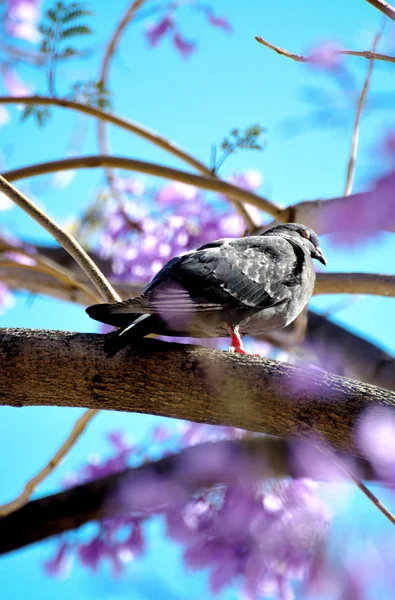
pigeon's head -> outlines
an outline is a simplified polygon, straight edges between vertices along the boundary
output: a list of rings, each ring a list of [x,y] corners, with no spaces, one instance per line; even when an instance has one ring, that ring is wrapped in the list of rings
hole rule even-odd
[[[316,259],[324,265],[326,265],[326,260],[320,247],[317,234],[310,228],[302,224],[294,223],[285,223],[277,226],[265,232],[263,235],[280,235],[286,237],[290,237],[297,240],[300,243],[309,251],[312,258]]]

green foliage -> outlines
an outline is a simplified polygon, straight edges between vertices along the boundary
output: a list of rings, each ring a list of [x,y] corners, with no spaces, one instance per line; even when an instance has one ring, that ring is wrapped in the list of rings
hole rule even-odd
[[[232,129],[228,137],[224,138],[220,146],[222,153],[218,161],[216,158],[216,147],[213,147],[213,153],[211,162],[211,166],[213,174],[217,172],[224,162],[231,154],[235,154],[239,150],[256,150],[261,151],[265,148],[265,143],[260,143],[260,139],[262,135],[266,130],[258,124],[255,124],[248,127],[242,132],[237,128]]]
[[[79,38],[91,35],[94,31],[82,20],[94,14],[86,9],[84,4],[79,2],[73,2],[69,4],[58,1],[50,8],[45,11],[42,22],[39,27],[42,37],[40,48],[41,53],[46,57],[49,66],[48,77],[49,90],[52,95],[55,95],[55,73],[57,61],[61,59],[63,60],[82,55],[82,51],[74,46],[75,41]],[[62,43],[67,41],[67,46],[63,48]]]
[[[104,86],[102,81],[96,82],[92,80],[85,82],[76,82],[72,87],[71,94],[67,97],[71,100],[89,105],[99,109],[108,111],[112,110],[111,93]]]
[[[22,122],[26,120],[30,117],[34,117],[37,123],[40,128],[44,127],[51,117],[51,111],[46,107],[41,107],[37,105],[27,105],[24,110],[21,117]]]

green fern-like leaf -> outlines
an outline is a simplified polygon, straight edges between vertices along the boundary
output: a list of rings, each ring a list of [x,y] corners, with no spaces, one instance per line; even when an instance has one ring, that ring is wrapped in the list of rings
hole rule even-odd
[[[82,8],[77,8],[73,10],[70,10],[63,15],[61,19],[63,24],[69,23],[78,19],[85,16],[90,16],[94,14],[90,11],[86,10]]]
[[[85,35],[89,35],[93,33],[90,27],[89,27],[85,25],[77,25],[79,26],[75,26],[67,28],[61,31],[59,37],[60,40],[71,39],[69,38]]]

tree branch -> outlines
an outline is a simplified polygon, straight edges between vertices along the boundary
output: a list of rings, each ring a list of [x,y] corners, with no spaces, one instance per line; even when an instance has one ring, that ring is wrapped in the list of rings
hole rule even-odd
[[[150,142],[182,160],[204,175],[221,180],[218,176],[212,173],[211,169],[178,146],[175,143],[168,140],[156,132],[151,130],[136,122],[124,119],[105,111],[93,107],[88,105],[64,99],[39,96],[25,96],[21,97],[7,96],[0,97],[0,104],[53,105],[73,110],[96,117],[98,119],[112,124],[137,135],[142,138]],[[248,210],[235,197],[228,198],[234,205],[244,219],[249,230],[253,231],[256,225]]]
[[[281,219],[282,211],[280,207],[260,196],[219,179],[198,175],[148,162],[114,156],[97,156],[90,156],[70,158],[36,164],[8,171],[2,175],[10,181],[54,172],[63,170],[85,168],[95,168],[107,166],[135,171],[182,182],[198,187],[231,196],[239,201],[248,203],[270,214],[276,218]]]
[[[344,196],[350,195],[352,190],[355,174],[355,168],[359,139],[359,133],[360,123],[367,96],[369,89],[371,78],[373,72],[374,60],[372,60],[369,64],[366,76],[357,105],[351,143],[350,155],[348,164]],[[378,34],[374,38],[372,46],[372,53],[374,53],[377,47],[383,32],[383,26]]]
[[[318,371],[298,368],[271,360],[237,356],[200,347],[165,343],[144,338],[138,348],[129,347],[111,360],[102,351],[104,336],[48,331],[5,329],[0,336],[0,351],[3,377],[0,382],[0,404],[15,406],[49,405],[82,407],[153,414],[205,423],[229,425],[256,432],[267,433],[284,437],[294,436],[305,439],[312,435],[320,435],[336,448],[358,455],[359,451],[354,440],[353,428],[361,413],[367,408],[395,406],[395,394],[389,391]]]
[[[334,54],[341,55],[346,55],[360,57],[370,60],[379,60],[387,62],[395,62],[395,56],[387,55],[369,51],[365,51],[343,50],[340,49],[334,50]],[[297,62],[309,63],[312,57],[305,56],[289,52],[288,50],[272,44],[263,38],[256,35],[255,39],[261,44],[281,55]]]
[[[380,11],[385,15],[390,18],[390,19],[395,20],[395,8],[394,8],[388,3],[382,0],[366,0],[367,2]]]
[[[187,448],[177,454],[105,477],[30,502],[16,512],[0,520],[0,555],[47,538],[77,528],[86,523],[116,516],[126,511],[121,499],[122,495],[113,492],[125,488],[132,490],[139,487],[139,482],[152,475],[170,477],[190,495],[201,488],[218,483],[224,483],[220,467],[215,474],[212,469],[209,475],[195,472],[194,477],[189,476],[185,469],[185,464],[191,461],[195,464],[201,464],[201,454],[222,456],[224,461],[231,457],[233,462],[245,464],[251,473],[262,479],[277,477],[311,477],[310,467],[298,459],[299,452],[295,452],[295,444],[286,440],[266,436],[264,437],[234,441],[211,442]],[[371,468],[367,461],[359,459],[354,466],[361,477],[366,480],[374,478]],[[318,452],[310,446],[304,450],[305,443],[297,443],[302,455],[311,456],[311,452]],[[340,463],[349,461],[346,456],[338,454],[336,456]],[[322,472],[322,481],[327,477],[327,473]]]
[[[60,227],[42,211],[37,207],[26,197],[9,183],[1,174],[0,177],[0,190],[6,195],[34,220],[53,236],[58,242],[74,259],[80,266],[101,294],[104,299],[110,302],[117,302],[120,298],[110,285],[105,277],[75,239],[67,232]]]

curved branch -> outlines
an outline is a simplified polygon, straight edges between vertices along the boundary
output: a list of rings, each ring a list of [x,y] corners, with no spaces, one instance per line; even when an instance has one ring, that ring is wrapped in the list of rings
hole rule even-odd
[[[100,110],[91,106],[64,99],[39,96],[25,96],[21,97],[7,96],[0,97],[0,104],[28,104],[53,105],[73,110],[90,115],[98,119],[112,124],[137,135],[179,158],[194,168],[199,172],[210,177],[221,180],[203,163],[198,160],[174,143],[168,140],[156,132],[145,127],[138,123],[118,117],[108,112]],[[229,198],[244,219],[249,230],[252,231],[256,228],[256,224],[248,211],[235,197]]]
[[[338,449],[359,455],[353,429],[362,412],[369,408],[395,407],[395,393],[345,378],[314,370],[298,368],[268,359],[240,356],[200,347],[166,343],[144,338],[138,347],[129,347],[110,360],[105,355],[102,349],[104,336],[52,331],[5,329],[0,334],[0,353],[2,360],[2,377],[0,381],[0,404],[14,406],[57,405],[145,413],[214,424],[228,425],[252,431],[287,437],[293,436],[306,439],[316,434]],[[51,373],[48,365],[57,365]]]
[[[37,164],[8,171],[2,175],[10,181],[50,173],[63,170],[83,168],[96,168],[106,166],[130,170],[165,178],[183,182],[200,188],[225,194],[252,205],[272,215],[277,219],[281,219],[283,211],[280,207],[260,196],[227,182],[215,178],[198,175],[148,162],[114,156],[84,156],[64,159]]]
[[[379,60],[387,62],[395,62],[395,56],[382,54],[371,51],[361,51],[334,49],[334,54],[341,55],[346,55],[358,57],[362,57],[369,60]],[[307,63],[311,62],[311,57],[309,57],[293,53],[281,47],[272,44],[260,36],[256,36],[255,40],[261,44],[281,55],[297,62]]]
[[[96,108],[89,105],[76,102],[69,100],[58,98],[39,96],[0,96],[0,104],[5,104],[46,105],[56,106],[75,111],[92,116],[100,120],[107,122],[139,136],[160,148],[179,158],[200,172],[210,175],[210,170],[202,163],[189,154],[177,145],[163,137],[155,131],[151,130],[136,122],[121,118],[113,114]]]
[[[344,196],[350,195],[352,190],[355,174],[356,159],[359,141],[359,133],[360,123],[368,92],[373,71],[374,61],[373,59],[369,64],[366,76],[357,105],[351,143],[350,154],[348,165],[347,172]],[[372,46],[372,53],[374,53],[377,47],[383,32],[383,26],[377,35],[374,38]]]
[[[395,276],[389,275],[365,273],[317,273],[316,283],[314,291],[314,295],[331,294],[350,294],[373,295],[388,297],[395,297]]]
[[[101,272],[72,235],[67,232],[60,227],[42,211],[37,207],[26,197],[9,183],[5,177],[0,174],[0,190],[41,226],[52,235],[61,246],[65,248],[74,259],[80,266],[101,294],[104,299],[111,302],[118,301],[119,297],[115,291]]]
[[[61,533],[75,529],[88,522],[111,518],[123,513],[126,509],[122,504],[120,494],[114,494],[114,490],[126,487],[131,490],[139,487],[139,483],[146,477],[155,474],[172,478],[189,495],[206,486],[224,482],[221,471],[226,472],[226,461],[231,457],[232,461],[245,464],[253,475],[262,479],[277,477],[311,477],[309,466],[298,460],[294,444],[285,440],[266,436],[258,438],[238,441],[225,441],[200,444],[183,450],[179,453],[83,484],[52,495],[34,500],[7,517],[0,519],[0,554],[6,553]],[[224,464],[217,464],[217,474],[211,468],[209,474],[205,473],[201,458],[203,453],[209,455],[215,454]],[[358,460],[354,466],[361,477],[366,480],[373,479],[372,469],[366,461]],[[194,471],[193,478],[185,472],[185,466],[189,461],[202,467],[201,472]],[[311,456],[311,451],[316,452],[313,447],[304,448],[305,444],[299,443],[300,455]],[[348,462],[347,457],[337,454],[336,457],[340,463]],[[323,470],[322,481],[328,476],[327,470]]]

